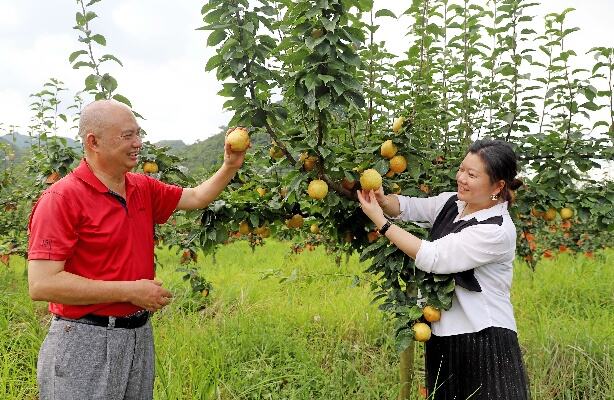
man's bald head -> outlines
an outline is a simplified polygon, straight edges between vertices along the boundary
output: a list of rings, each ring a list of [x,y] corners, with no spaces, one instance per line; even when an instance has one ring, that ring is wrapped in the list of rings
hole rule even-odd
[[[113,124],[118,113],[127,112],[133,115],[131,109],[126,105],[115,100],[97,100],[85,106],[81,111],[79,125],[79,135],[83,144],[85,144],[88,132],[99,136]]]

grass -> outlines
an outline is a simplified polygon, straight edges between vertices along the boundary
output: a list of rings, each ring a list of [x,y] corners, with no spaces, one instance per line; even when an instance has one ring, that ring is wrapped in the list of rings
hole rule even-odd
[[[191,294],[175,269],[180,257],[170,251],[159,252],[158,259],[165,266],[158,271],[160,277],[176,296],[172,304],[154,317],[157,356],[155,399],[395,399],[397,394],[398,358],[390,341],[391,324],[370,302],[369,284],[356,257],[339,267],[321,250],[291,256],[287,244],[272,241],[252,252],[244,242],[226,246],[217,255],[215,265],[209,257],[199,259],[202,271],[215,285],[208,298]],[[555,261],[542,261],[534,273],[523,264],[517,264],[513,294],[520,339],[530,377],[534,399],[579,399],[604,400],[614,398],[614,271],[614,250],[606,250],[593,261],[581,256],[560,255]],[[0,270],[0,398],[36,399],[36,356],[49,322],[43,304],[34,304],[27,296],[22,260],[13,259],[11,268]],[[423,376],[419,359],[418,377]]]

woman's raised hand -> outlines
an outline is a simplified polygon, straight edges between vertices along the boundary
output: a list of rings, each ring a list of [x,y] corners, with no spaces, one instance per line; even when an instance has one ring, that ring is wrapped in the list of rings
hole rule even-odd
[[[373,192],[378,203],[381,207],[385,207],[387,204],[388,200],[384,192],[383,187],[380,187],[380,188]]]

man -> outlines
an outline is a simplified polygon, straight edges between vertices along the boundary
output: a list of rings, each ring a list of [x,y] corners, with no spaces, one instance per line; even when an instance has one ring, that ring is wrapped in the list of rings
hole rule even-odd
[[[243,163],[245,152],[234,152],[226,144],[223,165],[213,176],[195,188],[183,188],[165,184],[145,175],[129,173],[136,165],[141,145],[140,128],[131,110],[120,102],[104,100],[91,103],[83,109],[80,119],[79,134],[84,146],[85,157],[76,169],[44,192],[32,211],[29,227],[30,234],[28,260],[29,293],[33,300],[48,301],[50,311],[55,315],[48,334],[40,350],[37,375],[41,400],[52,399],[151,399],[153,395],[154,369],[154,347],[149,315],[170,303],[171,295],[154,276],[153,224],[164,223],[176,209],[188,210],[205,207],[221,193]]]

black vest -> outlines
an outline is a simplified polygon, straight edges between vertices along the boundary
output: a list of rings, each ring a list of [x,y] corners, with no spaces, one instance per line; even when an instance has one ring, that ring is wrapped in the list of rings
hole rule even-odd
[[[462,220],[455,222],[454,221],[458,214],[458,209],[456,202],[458,199],[457,195],[454,195],[448,199],[441,211],[437,216],[435,221],[429,233],[429,240],[432,241],[442,238],[451,233],[456,233],[468,227],[481,224],[496,224],[501,226],[503,222],[503,216],[494,216],[479,222],[474,218],[466,221]],[[453,274],[456,284],[470,291],[481,292],[481,288],[477,280],[474,275],[474,269],[469,270]]]

